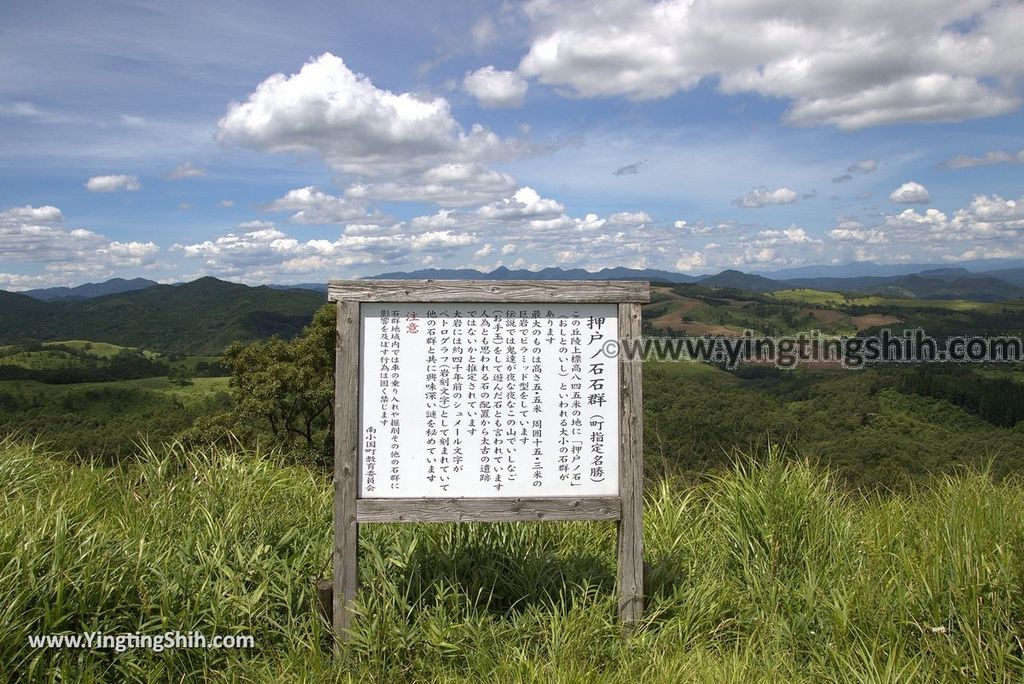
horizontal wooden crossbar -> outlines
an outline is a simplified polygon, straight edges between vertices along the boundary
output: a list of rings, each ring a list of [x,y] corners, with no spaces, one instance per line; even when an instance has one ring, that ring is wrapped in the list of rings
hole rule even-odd
[[[394,498],[360,499],[356,502],[356,522],[378,523],[393,522],[493,522],[518,521],[619,520],[621,513],[620,497],[550,497],[546,498]]]
[[[649,283],[642,281],[600,280],[586,281],[518,280],[500,281],[428,280],[335,280],[329,282],[328,297],[330,301],[386,302],[519,303],[611,303],[635,302],[645,303],[650,301]]]

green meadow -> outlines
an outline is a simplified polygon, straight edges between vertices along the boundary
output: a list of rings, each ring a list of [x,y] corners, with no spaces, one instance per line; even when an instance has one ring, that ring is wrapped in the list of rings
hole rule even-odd
[[[63,455],[7,439],[0,446],[0,625],[0,667],[13,681],[224,682],[336,681],[771,682],[1020,681],[1024,676],[1023,485],[1014,477],[997,484],[986,473],[966,472],[935,478],[907,493],[883,497],[848,493],[826,472],[772,446],[758,463],[746,458],[697,485],[666,479],[648,481],[645,504],[646,612],[642,625],[625,635],[615,619],[613,523],[432,524],[364,526],[361,538],[361,587],[350,642],[337,648],[316,609],[314,579],[330,574],[331,485],[325,476],[285,463],[273,453],[170,447],[143,448],[132,462],[112,467],[86,463],[70,466]],[[257,646],[246,650],[62,650],[28,647],[27,634],[105,632],[251,634]]]

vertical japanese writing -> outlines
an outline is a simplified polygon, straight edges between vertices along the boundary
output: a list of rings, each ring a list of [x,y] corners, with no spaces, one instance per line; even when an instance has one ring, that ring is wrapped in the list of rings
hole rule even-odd
[[[452,329],[448,310],[437,311],[438,325],[438,397],[437,401],[438,443],[439,449],[435,474],[437,487],[443,491],[447,491],[451,456],[451,429],[450,424],[452,405]]]
[[[425,423],[425,439],[426,481],[432,484],[437,481],[438,471],[438,343],[437,312],[429,309],[426,314],[425,329],[425,380],[424,393],[425,411],[424,415]]]
[[[387,400],[388,406],[387,410],[390,435],[390,488],[396,490],[400,488],[401,476],[401,451],[400,447],[401,421],[399,417],[400,403],[399,396],[401,369],[400,361],[401,341],[401,326],[398,310],[391,310],[387,318],[388,360],[390,365],[389,382]]]
[[[589,411],[594,407],[602,408],[607,401],[605,384],[607,380],[605,374],[607,359],[604,357],[602,347],[604,336],[601,329],[605,322],[603,317],[590,316],[587,323],[588,337],[588,349],[597,349],[589,355],[588,368],[587,402]],[[590,435],[590,479],[595,482],[603,481],[605,476],[604,469],[605,447],[604,439],[605,421],[601,413],[593,413],[589,419]]]
[[[601,344],[617,335],[614,305],[507,305],[471,303],[443,304],[384,304],[364,307],[363,402],[360,474],[363,497],[438,496],[523,496],[617,494],[617,469],[609,467],[616,457],[618,409],[616,360],[604,357]]]

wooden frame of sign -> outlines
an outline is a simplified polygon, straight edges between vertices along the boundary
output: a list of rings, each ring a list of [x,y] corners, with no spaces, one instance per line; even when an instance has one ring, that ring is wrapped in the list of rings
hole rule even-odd
[[[363,435],[361,431],[361,367],[362,359],[361,306],[389,303],[449,304],[479,303],[498,305],[592,304],[614,305],[618,340],[639,340],[641,329],[641,304],[650,301],[649,283],[631,281],[577,281],[365,280],[357,281],[330,281],[328,299],[337,303],[334,476],[333,627],[339,639],[346,640],[358,584],[358,531],[360,523],[616,520],[618,524],[617,543],[618,614],[623,625],[632,626],[641,618],[643,607],[642,516],[643,459],[642,448],[642,382],[640,362],[617,353],[618,385],[617,495],[585,496],[530,496],[384,497],[361,495],[360,464]]]

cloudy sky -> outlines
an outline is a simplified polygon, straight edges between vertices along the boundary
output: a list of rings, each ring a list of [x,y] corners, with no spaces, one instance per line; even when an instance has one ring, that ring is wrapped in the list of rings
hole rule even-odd
[[[207,274],[247,282],[305,282],[427,267],[645,267],[701,273],[733,268],[754,271],[855,261],[952,263],[983,258],[1024,259],[1024,39],[1024,3],[965,0],[758,1],[566,2],[295,2],[37,2],[0,6],[0,288],[17,289],[135,276],[174,282]]]

